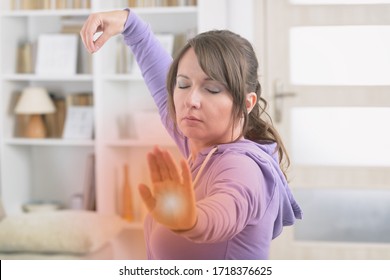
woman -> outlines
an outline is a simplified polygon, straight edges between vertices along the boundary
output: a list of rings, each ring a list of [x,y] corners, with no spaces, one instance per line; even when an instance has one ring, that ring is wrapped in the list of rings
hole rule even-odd
[[[80,32],[86,48],[92,53],[100,49],[107,40],[114,35],[122,33],[126,43],[132,50],[141,69],[144,78],[159,110],[163,122],[186,160],[181,160],[179,169],[169,152],[156,148],[147,156],[153,186],[139,185],[141,196],[149,211],[144,227],[148,258],[153,259],[267,259],[271,240],[280,234],[283,226],[293,224],[296,218],[301,218],[301,211],[292,196],[287,183],[282,162],[289,160],[281,140],[269,121],[262,120],[267,102],[262,97],[257,75],[258,63],[253,49],[248,41],[229,31],[212,31],[201,34],[190,40],[174,60],[162,48],[146,23],[140,20],[135,13],[128,10],[91,14]],[[103,32],[97,40],[93,40],[94,33]]]

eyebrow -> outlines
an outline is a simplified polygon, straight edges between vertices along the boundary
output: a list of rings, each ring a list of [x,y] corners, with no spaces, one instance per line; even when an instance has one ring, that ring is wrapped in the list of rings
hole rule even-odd
[[[179,74],[175,77],[177,78],[182,77],[180,78],[191,79],[187,76],[182,74]],[[204,80],[207,81],[217,81],[215,80],[214,80],[211,78],[207,76]]]

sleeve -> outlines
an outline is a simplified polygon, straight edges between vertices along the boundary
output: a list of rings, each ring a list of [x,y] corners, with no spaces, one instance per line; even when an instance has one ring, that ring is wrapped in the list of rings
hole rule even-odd
[[[225,157],[215,165],[211,166],[210,170],[214,170],[209,182],[206,182],[206,197],[197,202],[198,214],[198,219],[196,224],[191,230],[178,232],[181,235],[195,242],[205,243],[222,242],[230,239],[243,230],[248,225],[258,223],[264,213],[265,203],[263,194],[265,181],[259,166],[251,159],[243,155],[230,155]]]
[[[122,33],[125,43],[130,47],[141,70],[142,75],[147,86],[158,108],[161,120],[168,132],[177,144],[180,151],[186,156],[188,155],[187,140],[174,129],[174,123],[168,114],[168,102],[166,86],[166,78],[173,58],[167,53],[153,33],[149,25],[143,21],[133,12],[129,10],[129,15]]]

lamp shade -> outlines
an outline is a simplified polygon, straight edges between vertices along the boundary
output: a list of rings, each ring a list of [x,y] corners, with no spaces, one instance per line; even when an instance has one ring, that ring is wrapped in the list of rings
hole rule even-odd
[[[41,87],[26,87],[22,92],[22,94],[15,108],[15,113],[20,114],[41,114],[52,113],[56,111],[54,104],[51,99],[46,89]]]

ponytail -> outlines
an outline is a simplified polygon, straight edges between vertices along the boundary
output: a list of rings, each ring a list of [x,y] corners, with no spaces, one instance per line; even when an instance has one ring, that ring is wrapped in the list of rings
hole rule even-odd
[[[282,171],[287,180],[286,172],[290,164],[290,160],[286,149],[279,134],[273,125],[272,120],[268,113],[266,111],[268,104],[266,100],[261,96],[261,85],[257,80],[255,93],[256,93],[258,100],[254,107],[249,114],[247,118],[247,123],[245,131],[243,133],[244,137],[252,141],[264,144],[271,143],[276,143],[276,148],[275,152],[277,152],[279,157],[279,163]]]

